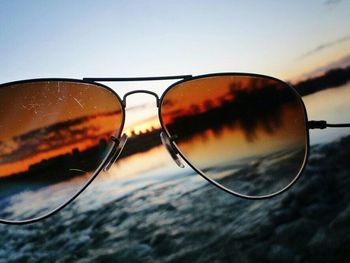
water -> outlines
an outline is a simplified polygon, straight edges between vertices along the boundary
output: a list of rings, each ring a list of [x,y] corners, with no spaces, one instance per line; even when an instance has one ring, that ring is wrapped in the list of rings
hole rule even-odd
[[[303,100],[306,106],[309,120],[325,120],[330,123],[350,123],[350,82],[348,84],[338,88],[325,90],[305,97],[304,96]],[[316,144],[329,142],[346,135],[350,134],[350,128],[343,128],[339,129],[335,128],[330,128],[323,130],[311,130],[310,135],[311,143]]]

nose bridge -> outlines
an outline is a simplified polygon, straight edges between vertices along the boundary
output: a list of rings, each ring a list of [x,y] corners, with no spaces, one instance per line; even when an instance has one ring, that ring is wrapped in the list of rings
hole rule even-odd
[[[157,94],[154,92],[146,90],[135,90],[133,91],[127,92],[123,97],[123,101],[122,101],[125,108],[126,106],[126,99],[129,95],[143,93],[151,95],[155,97],[156,99],[156,104],[158,108],[160,104],[160,100],[158,94]]]

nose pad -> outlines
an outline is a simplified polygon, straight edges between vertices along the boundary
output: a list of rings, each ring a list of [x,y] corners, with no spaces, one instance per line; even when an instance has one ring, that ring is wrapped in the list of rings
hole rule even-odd
[[[113,142],[113,147],[110,153],[110,157],[107,162],[103,169],[104,171],[108,171],[110,168],[118,158],[124,147],[128,138],[129,137],[125,134],[124,133],[120,139],[119,139],[113,136],[112,135],[111,139]]]
[[[185,167],[183,163],[181,161],[178,155],[178,152],[174,145],[172,143],[169,137],[163,132],[162,133],[161,131],[160,136],[162,143],[165,147],[170,155],[174,161],[180,168],[184,168]]]

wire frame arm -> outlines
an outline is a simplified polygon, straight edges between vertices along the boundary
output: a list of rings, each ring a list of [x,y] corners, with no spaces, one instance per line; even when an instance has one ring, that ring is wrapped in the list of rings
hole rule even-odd
[[[318,129],[335,128],[345,128],[349,127],[350,129],[350,123],[340,123],[335,124],[327,123],[328,122],[323,120],[317,121],[312,120],[314,121],[308,121],[308,128],[311,129]]]

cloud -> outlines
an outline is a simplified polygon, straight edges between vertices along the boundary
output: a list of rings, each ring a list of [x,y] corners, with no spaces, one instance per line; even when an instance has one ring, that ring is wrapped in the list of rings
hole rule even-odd
[[[344,68],[348,66],[350,66],[350,54],[349,54],[341,58],[340,59],[320,67],[316,68],[309,72],[307,72],[303,74],[299,77],[297,81],[302,81],[307,79],[312,78],[323,75],[324,74],[328,71],[334,69],[340,68]]]
[[[350,40],[350,35],[343,37],[336,40],[325,43],[324,43],[309,51],[305,53],[298,58],[302,59],[308,57],[323,50],[339,44],[346,42]]]
[[[147,103],[138,105],[132,106],[130,106],[126,108],[128,110],[126,111],[144,110],[144,109],[149,107],[153,107],[153,103],[152,105],[149,103],[145,104]]]
[[[326,6],[327,4],[328,6],[333,5],[331,6],[339,4],[342,0],[327,0],[324,2]]]

